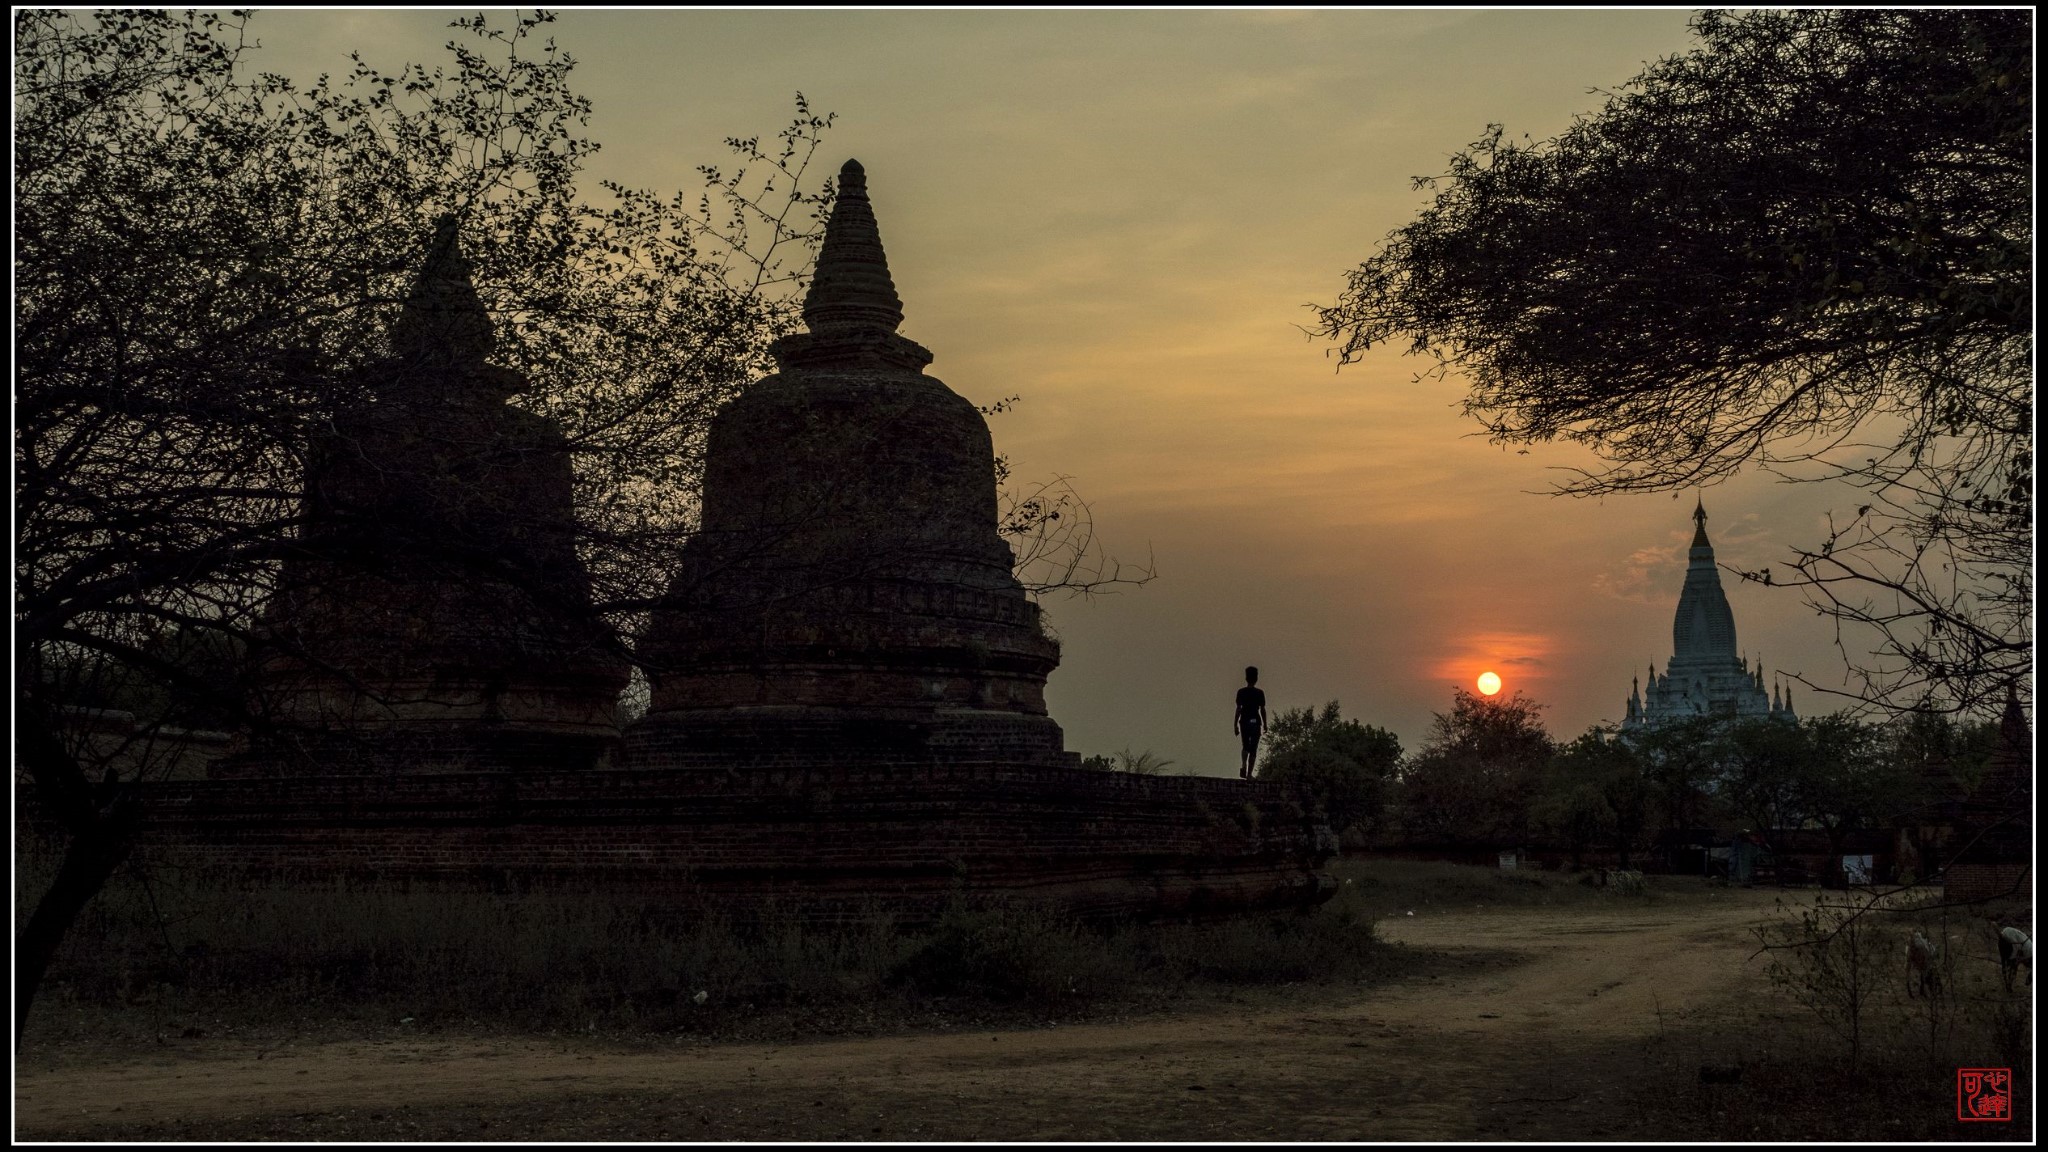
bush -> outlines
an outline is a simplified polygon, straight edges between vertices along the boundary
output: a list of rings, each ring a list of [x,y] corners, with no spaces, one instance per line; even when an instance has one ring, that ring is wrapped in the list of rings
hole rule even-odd
[[[1111,755],[1092,755],[1082,760],[1081,767],[1088,770],[1108,772],[1121,772],[1143,775],[1160,775],[1164,769],[1176,762],[1159,756],[1150,750],[1135,752],[1127,747]]]
[[[1258,772],[1260,778],[1276,783],[1302,803],[1321,809],[1335,832],[1342,834],[1349,830],[1371,831],[1384,806],[1388,783],[1400,758],[1400,745],[1393,733],[1341,718],[1339,702],[1331,701],[1319,713],[1307,708],[1282,711],[1273,722],[1269,752]]]
[[[1887,975],[1892,974],[1904,952],[1904,938],[1878,926],[1865,909],[1817,897],[1812,908],[1787,911],[1779,923],[1755,929],[1755,936],[1774,956],[1767,972],[1773,984],[1786,991],[1845,1041],[1849,1068],[1856,1069],[1863,1054],[1866,1021]]]
[[[949,908],[890,973],[891,982],[908,982],[924,993],[979,995],[998,1001],[1032,1000],[1043,1003],[1096,998],[1120,991],[1125,968],[1106,941],[1054,910],[1031,903],[996,903],[975,908],[960,904]]]

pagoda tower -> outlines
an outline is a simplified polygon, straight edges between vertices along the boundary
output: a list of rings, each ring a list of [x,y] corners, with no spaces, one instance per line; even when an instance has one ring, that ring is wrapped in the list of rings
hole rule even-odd
[[[1013,553],[998,532],[993,445],[984,418],[975,406],[923,371],[933,354],[897,332],[903,318],[860,164],[849,159],[840,173],[838,193],[802,313],[807,329],[771,346],[779,371],[755,383],[718,413],[710,429],[700,525],[637,647],[651,686],[650,710],[626,734],[634,765],[999,762],[1046,765],[1077,765],[1044,703],[1044,683],[1060,656],[1033,603],[1012,573]]]
[[[495,340],[451,217],[440,220],[404,309],[389,332],[389,356],[366,371],[361,401],[342,410],[308,454],[300,552],[284,565],[259,643],[259,704],[272,721],[256,734],[256,754],[226,773],[273,771],[434,771],[495,766],[572,767],[591,764],[619,737],[615,707],[629,672],[608,631],[591,615],[587,574],[575,551],[571,462],[564,437],[553,421],[506,403],[528,385],[521,375],[489,363]]]
[[[1702,503],[1695,502],[1695,531],[1688,553],[1688,566],[1673,620],[1673,654],[1662,675],[1651,665],[1647,684],[1636,682],[1625,705],[1624,729],[1701,716],[1794,718],[1788,688],[1781,697],[1776,686],[1766,694],[1761,660],[1753,666],[1739,653],[1734,615],[1726,598],[1705,526],[1707,516]]]

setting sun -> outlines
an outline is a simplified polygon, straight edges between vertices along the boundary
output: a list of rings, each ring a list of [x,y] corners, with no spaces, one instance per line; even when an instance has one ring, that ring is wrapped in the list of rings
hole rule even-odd
[[[1496,694],[1500,691],[1502,684],[1501,678],[1495,673],[1491,671],[1487,671],[1480,674],[1477,680],[1477,687],[1484,696],[1491,696]]]

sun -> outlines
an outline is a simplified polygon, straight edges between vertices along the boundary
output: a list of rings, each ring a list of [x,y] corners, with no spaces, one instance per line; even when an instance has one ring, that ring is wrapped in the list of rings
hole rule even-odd
[[[1493,696],[1501,690],[1502,684],[1501,678],[1495,673],[1491,671],[1484,671],[1477,677],[1477,687],[1484,696]]]

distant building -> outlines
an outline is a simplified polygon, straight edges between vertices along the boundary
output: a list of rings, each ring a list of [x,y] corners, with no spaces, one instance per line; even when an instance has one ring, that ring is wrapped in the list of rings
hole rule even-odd
[[[1760,660],[1754,667],[1739,653],[1733,614],[1722,587],[1705,526],[1704,505],[1697,505],[1693,517],[1697,528],[1689,550],[1689,563],[1674,618],[1673,633],[1674,652],[1662,676],[1650,665],[1648,684],[1634,680],[1626,705],[1624,729],[1640,729],[1678,720],[1704,716],[1777,718],[1796,721],[1789,689],[1774,685],[1767,694]]]
[[[1979,902],[1998,898],[2031,901],[2033,739],[2029,725],[2012,686],[2001,720],[1998,744],[1981,778],[1965,799],[1942,805],[1938,813],[1953,829],[1947,845],[1952,849],[1944,874],[1946,899],[1952,902]]]

